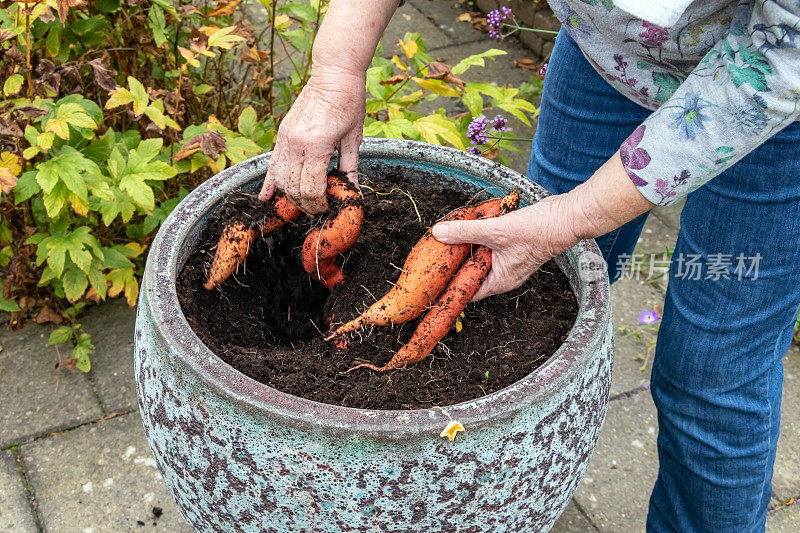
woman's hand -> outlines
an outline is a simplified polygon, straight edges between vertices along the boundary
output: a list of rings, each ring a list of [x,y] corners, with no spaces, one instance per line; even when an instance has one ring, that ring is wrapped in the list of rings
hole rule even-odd
[[[580,240],[573,230],[570,218],[565,209],[565,195],[547,197],[532,205],[500,217],[475,221],[442,222],[433,226],[433,235],[439,241],[450,244],[469,243],[484,245],[492,249],[492,267],[488,277],[474,298],[476,301],[492,295],[503,293],[517,288],[534,272],[549,259],[573,246]]]
[[[651,209],[653,205],[638,190],[630,180],[617,151],[591,178],[568,193],[546,197],[535,204],[500,217],[477,221],[455,221],[436,224],[432,233],[437,240],[450,244],[473,243],[487,246],[492,249],[492,270],[474,300],[509,291],[519,286],[546,261],[573,246],[583,239],[590,239],[606,234]]]
[[[280,125],[268,172],[259,196],[262,201],[268,200],[277,189],[283,191],[291,202],[308,214],[318,214],[327,210],[326,188],[328,168],[333,151],[339,149],[339,167],[353,182],[357,183],[358,148],[361,143],[365,113],[365,77],[363,73],[327,67],[315,71]]]

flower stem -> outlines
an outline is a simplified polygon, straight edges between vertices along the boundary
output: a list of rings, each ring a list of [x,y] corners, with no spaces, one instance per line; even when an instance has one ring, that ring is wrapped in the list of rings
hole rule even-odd
[[[544,29],[530,28],[508,23],[503,23],[503,27],[504,26],[517,30],[524,31],[530,31],[550,34],[557,35],[559,31],[546,30]]]
[[[518,138],[514,137],[514,138],[499,136],[500,137],[496,136],[487,135],[487,138],[492,139],[502,140],[513,141],[519,141],[532,142],[533,138]]]

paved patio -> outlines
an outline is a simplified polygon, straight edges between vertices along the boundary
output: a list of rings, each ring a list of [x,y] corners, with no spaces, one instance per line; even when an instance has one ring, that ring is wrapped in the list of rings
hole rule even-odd
[[[0,324],[0,454],[0,532],[63,532],[190,531],[162,481],[145,440],[137,408],[132,365],[133,312],[119,301],[94,307],[82,322],[96,346],[90,374],[54,369],[59,354],[45,343],[52,328],[31,324],[15,334]],[[588,472],[568,509],[553,529],[557,532],[609,531],[624,532],[643,531],[648,497],[657,471],[655,409],[648,389],[649,365],[641,360],[654,336],[645,330],[639,340],[632,335],[622,338],[621,329],[636,330],[638,313],[664,301],[664,286],[624,278],[611,289],[617,334],[611,402],[606,424]],[[491,46],[504,48],[510,52],[477,77],[517,83],[527,80],[531,73],[510,68],[514,58],[530,54],[512,42],[499,45],[454,19],[462,12],[447,0],[410,0],[396,16],[384,41],[390,43],[407,31],[421,31],[437,58],[455,59]],[[782,429],[775,469],[773,510],[768,517],[768,531],[800,531],[800,505],[784,505],[800,495],[800,413],[800,350],[794,345],[786,358]],[[679,208],[657,209],[647,222],[640,245],[643,253],[660,253],[673,246],[679,227]],[[513,167],[524,172],[528,152],[524,150],[511,159]]]

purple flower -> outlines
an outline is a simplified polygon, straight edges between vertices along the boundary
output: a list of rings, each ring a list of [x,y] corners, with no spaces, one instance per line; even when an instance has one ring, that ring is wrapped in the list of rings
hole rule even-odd
[[[472,145],[469,149],[469,152],[475,155],[481,155],[482,153],[482,151],[480,147],[476,145]]]
[[[549,63],[545,61],[541,67],[538,74],[539,74],[540,79],[544,79],[546,74]]]
[[[703,114],[703,110],[713,105],[702,99],[698,92],[684,97],[683,109],[669,115],[674,121],[669,127],[673,129],[678,129],[681,137],[685,140],[695,140],[698,132],[705,129],[704,122],[710,118],[707,115]]]
[[[620,155],[622,163],[634,185],[639,186],[647,185],[647,182],[631,171],[644,169],[650,162],[651,159],[647,151],[637,145],[642,141],[646,126],[642,124],[624,141],[620,148]]]
[[[497,114],[492,120],[493,128],[495,131],[506,132],[508,131],[507,126],[507,119],[501,115]]]
[[[648,325],[657,322],[662,317],[655,311],[649,311],[645,310],[640,313],[638,320],[639,323]]]
[[[499,40],[503,37],[501,31],[503,25],[503,21],[510,19],[512,16],[512,10],[507,7],[503,7],[498,10],[493,10],[488,13],[486,18],[490,37]]]
[[[668,38],[668,33],[670,28],[664,28],[643,20],[642,25],[644,29],[638,36],[642,38],[644,44],[651,47],[660,48]]]
[[[483,115],[474,118],[468,126],[466,136],[473,144],[478,145],[484,144],[487,142],[486,131],[485,131],[490,121]]]

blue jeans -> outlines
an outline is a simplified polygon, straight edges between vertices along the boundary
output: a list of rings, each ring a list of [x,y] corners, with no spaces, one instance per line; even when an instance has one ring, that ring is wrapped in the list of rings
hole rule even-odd
[[[800,300],[800,126],[795,122],[709,183],[687,196],[672,262],[665,304],[652,370],[651,391],[658,413],[659,474],[650,499],[646,530],[654,532],[764,532],[779,425],[782,387],[782,359],[789,347]],[[573,41],[562,31],[558,36],[547,74],[528,176],[554,193],[565,193],[591,176],[651,112],[619,94],[596,73]],[[616,267],[634,248],[646,218],[645,214],[597,240],[609,266],[612,281],[620,277]],[[701,266],[701,272],[687,269],[690,260]],[[745,268],[737,269],[740,253]]]

